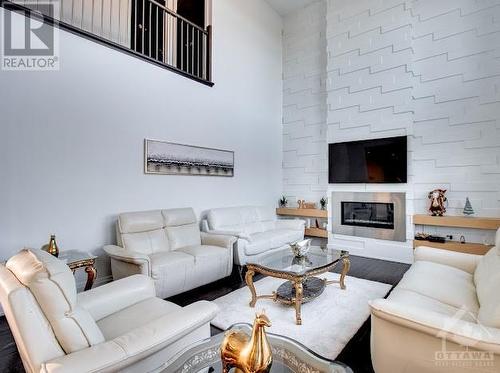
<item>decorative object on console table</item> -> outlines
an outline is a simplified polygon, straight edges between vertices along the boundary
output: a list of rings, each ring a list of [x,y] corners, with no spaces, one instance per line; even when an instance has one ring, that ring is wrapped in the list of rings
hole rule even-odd
[[[234,152],[231,151],[188,145],[145,139],[145,174],[179,175],[204,176],[223,176],[230,177],[234,176]]]
[[[467,216],[470,216],[474,214],[475,213],[470,202],[469,198],[467,196],[466,199],[465,205],[463,210],[463,214]]]
[[[326,210],[327,203],[327,199],[328,198],[322,197],[320,201],[320,204],[321,210]]]
[[[97,257],[88,253],[81,252],[77,251],[63,251],[58,259],[65,261],[69,268],[75,273],[76,270],[80,268],[84,268],[87,275],[87,280],[85,286],[84,291],[90,290],[97,276],[97,271],[95,267],[95,261]]]
[[[445,194],[447,190],[440,189],[436,189],[428,193],[428,199],[430,200],[430,204],[428,209],[432,216],[443,216],[446,211],[445,202],[447,202],[447,198],[446,198]]]
[[[57,257],[59,256],[59,249],[56,242],[56,237],[55,235],[51,235],[50,238],[49,243],[43,246],[42,247],[41,249],[48,252],[49,253],[54,256]]]
[[[242,331],[230,330],[226,332],[220,348],[220,354],[223,368],[222,373],[229,373],[230,369],[234,367],[236,371],[244,373],[266,373],[270,372],[273,360],[272,355],[272,351],[265,331],[265,327],[271,327],[271,322],[263,311],[257,314],[253,324],[252,331],[250,335]]]
[[[287,207],[288,201],[286,197],[284,196],[283,195],[279,201],[279,206],[280,208],[284,208]]]

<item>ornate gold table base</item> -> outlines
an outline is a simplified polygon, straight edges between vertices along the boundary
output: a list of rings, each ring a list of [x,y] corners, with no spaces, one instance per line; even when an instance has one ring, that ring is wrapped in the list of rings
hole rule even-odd
[[[301,306],[304,302],[304,284],[308,278],[312,278],[316,275],[328,272],[340,262],[336,262],[331,265],[310,272],[306,275],[294,275],[288,272],[274,271],[252,264],[248,264],[245,279],[247,285],[251,292],[252,298],[249,304],[251,308],[255,307],[257,300],[262,299],[268,299],[285,304],[294,306],[296,315],[296,325],[302,325],[301,310]],[[253,280],[255,273],[259,273],[276,278],[281,278],[290,281],[295,288],[294,297],[287,299],[278,295],[275,290],[271,295],[257,295]],[[343,265],[339,280],[331,280],[323,279],[325,285],[335,284],[339,284],[342,290],[346,290],[345,278],[350,268],[350,261],[348,255],[340,259]],[[323,292],[321,291],[315,296],[318,296]],[[307,298],[307,301],[312,300]]]
[[[92,287],[95,279],[97,275],[97,271],[95,267],[95,259],[86,259],[84,260],[77,261],[69,263],[68,264],[69,268],[75,273],[75,271],[79,268],[84,268],[86,273],[87,273],[87,280],[85,286],[84,291],[90,290]]]

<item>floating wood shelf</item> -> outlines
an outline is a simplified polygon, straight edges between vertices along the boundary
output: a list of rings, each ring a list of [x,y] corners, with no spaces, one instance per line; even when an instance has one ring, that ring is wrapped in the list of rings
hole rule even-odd
[[[423,240],[414,240],[413,243],[414,248],[421,246],[425,246],[435,248],[449,250],[453,251],[466,253],[479,255],[483,255],[490,250],[492,246],[482,244],[474,243],[462,243],[455,241],[448,241],[444,243],[431,242]]]
[[[413,215],[413,223],[416,225],[427,225],[434,226],[453,227],[477,229],[495,230],[500,227],[500,218],[473,217],[453,216],[443,216],[443,217],[424,215]]]
[[[307,217],[318,218],[328,218],[328,210],[312,209],[287,208],[276,208],[276,215],[287,216]]]
[[[305,236],[315,237],[324,238],[328,238],[328,232],[326,229],[316,228],[305,228]]]

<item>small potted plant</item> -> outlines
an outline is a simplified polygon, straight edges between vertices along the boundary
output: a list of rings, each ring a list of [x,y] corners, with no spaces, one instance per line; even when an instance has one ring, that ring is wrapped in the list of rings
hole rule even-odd
[[[327,199],[324,197],[322,198],[321,198],[320,202],[321,210],[326,210],[327,203]]]
[[[283,195],[279,201],[279,206],[282,208],[286,207],[288,203],[288,201],[286,197],[284,196]]]

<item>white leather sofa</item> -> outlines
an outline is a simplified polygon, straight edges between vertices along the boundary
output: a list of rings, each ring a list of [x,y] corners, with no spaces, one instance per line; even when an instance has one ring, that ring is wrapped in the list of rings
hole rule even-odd
[[[304,232],[305,222],[299,219],[281,220],[277,220],[275,209],[266,207],[247,206],[243,207],[220,208],[208,210],[207,217],[203,222],[203,230],[213,234],[237,236],[237,241],[234,253],[234,263],[243,267],[249,260],[255,260],[265,254],[282,250],[288,250],[288,243],[304,239]]]
[[[217,312],[217,307],[209,302],[198,302],[183,308],[156,297],[153,281],[146,276],[137,275],[105,285],[77,295],[73,274],[67,265],[44,251],[25,249],[0,266],[0,300],[18,348],[26,372],[74,373],[87,372],[156,372],[172,357],[190,344],[210,336],[210,322]]]
[[[233,267],[233,245],[236,239],[232,237],[202,233],[193,210],[189,208],[177,209],[159,210],[125,213],[119,215],[116,227],[118,246],[108,245],[103,248],[111,259],[111,267],[114,280],[137,274],[145,274],[154,280],[157,296],[163,299],[220,279],[230,275]]]
[[[496,246],[483,256],[467,254],[425,247],[420,247],[415,250],[415,262],[387,299],[379,299],[371,303],[372,325],[371,346],[372,362],[376,373],[403,373],[432,372],[438,373],[493,372],[500,372],[500,228],[496,237]]]

